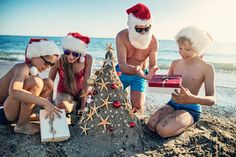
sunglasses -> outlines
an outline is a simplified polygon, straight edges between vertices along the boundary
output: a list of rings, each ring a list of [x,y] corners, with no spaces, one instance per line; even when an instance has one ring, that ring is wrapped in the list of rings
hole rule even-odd
[[[50,62],[46,60],[43,56],[40,56],[41,60],[42,58],[44,62],[44,64],[46,67],[50,67],[55,65],[55,63]]]
[[[151,28],[151,26],[145,28],[141,28],[135,27],[136,32],[138,33],[142,33],[144,30],[144,32],[148,32]]]
[[[72,56],[77,58],[78,57],[81,55],[77,52],[68,50],[64,50],[64,54],[67,55],[73,54],[72,55]]]

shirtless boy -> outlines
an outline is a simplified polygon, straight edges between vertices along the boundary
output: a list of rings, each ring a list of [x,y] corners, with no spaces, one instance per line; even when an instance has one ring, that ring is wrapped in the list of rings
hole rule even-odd
[[[195,27],[188,27],[183,29],[177,34],[176,39],[182,59],[174,60],[171,65],[169,70],[168,75],[178,74],[182,74],[182,83],[180,92],[173,93],[172,98],[168,103],[156,111],[150,118],[148,124],[149,129],[154,132],[158,133],[162,137],[169,137],[177,135],[181,133],[194,123],[200,119],[201,113],[201,105],[212,106],[215,102],[215,87],[214,70],[213,66],[209,64],[202,60],[202,56],[205,51],[208,47],[211,42],[211,39],[208,33],[202,31]],[[198,96],[199,90],[204,83],[205,89],[205,96]]]
[[[36,74],[43,71],[51,66],[53,66],[58,57],[59,49],[53,41],[47,41],[47,39],[31,39],[26,49],[25,56],[26,60],[25,63],[19,63],[14,66],[0,79],[0,124],[7,125],[7,124],[16,123],[14,130],[15,133],[32,134],[39,132],[39,127],[31,123],[30,122],[30,118],[33,113],[33,109],[36,104],[44,107],[50,116],[54,116],[54,113],[58,114],[59,110],[50,102],[46,98],[53,88],[53,82],[48,79],[42,79]]]

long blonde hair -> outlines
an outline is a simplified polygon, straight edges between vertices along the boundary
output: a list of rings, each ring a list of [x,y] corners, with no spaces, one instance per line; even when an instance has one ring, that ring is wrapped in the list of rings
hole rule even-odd
[[[70,64],[67,60],[66,56],[63,54],[61,57],[63,62],[64,76],[64,85],[66,88],[67,92],[73,95],[76,95],[77,93],[77,89],[75,76],[74,76],[72,64]]]

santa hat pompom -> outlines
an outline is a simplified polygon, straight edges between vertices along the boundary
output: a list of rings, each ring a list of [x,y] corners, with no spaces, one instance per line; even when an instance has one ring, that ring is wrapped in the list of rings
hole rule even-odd
[[[59,55],[60,50],[59,49],[56,44],[52,41],[47,41],[49,40],[41,38],[35,39],[37,38],[31,38],[29,42],[26,49],[25,54],[25,58],[27,63],[28,62],[34,57],[37,57],[49,55]]]
[[[189,39],[192,44],[192,47],[198,52],[198,56],[201,56],[209,46],[212,42],[212,40],[209,34],[208,33],[197,28],[192,26],[184,28],[183,29],[179,31],[175,38],[177,42],[180,37],[185,37]]]
[[[68,35],[62,39],[61,43],[63,48],[63,49],[67,49],[68,50],[77,52],[82,54],[82,55],[86,54],[88,45],[90,41],[90,38],[86,36],[84,36],[78,33],[68,33]]]
[[[128,25],[150,25],[152,22],[151,14],[148,8],[148,7],[141,3],[139,3],[130,8],[126,10],[126,11],[128,15]]]

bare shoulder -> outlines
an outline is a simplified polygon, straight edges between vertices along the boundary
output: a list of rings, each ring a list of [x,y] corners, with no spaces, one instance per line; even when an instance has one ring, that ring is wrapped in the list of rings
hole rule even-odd
[[[120,33],[119,31],[116,37],[117,40],[122,39],[128,38],[128,30],[127,29],[123,29],[125,30],[121,30]]]
[[[206,74],[209,72],[214,72],[215,70],[214,71],[214,66],[212,64],[208,63],[207,63],[203,61],[203,63],[202,63],[204,67],[203,69],[205,70]]]
[[[152,34],[152,39],[150,43],[151,49],[155,49],[155,51],[158,47],[158,42],[155,36],[153,35]]]
[[[173,66],[181,63],[182,61],[182,59],[175,59],[177,60],[173,60],[172,63]]]
[[[14,73],[29,73],[29,68],[27,64],[23,63],[17,63],[19,64],[15,64],[13,68]]]

